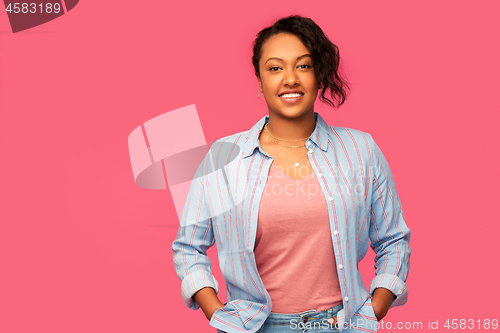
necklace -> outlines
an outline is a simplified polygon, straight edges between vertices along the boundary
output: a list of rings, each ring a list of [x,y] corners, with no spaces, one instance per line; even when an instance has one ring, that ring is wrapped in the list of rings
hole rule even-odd
[[[286,140],[277,138],[272,135],[269,131],[267,127],[268,123],[266,123],[264,127],[264,128],[269,135],[276,140],[288,142],[295,142],[308,139],[309,137],[304,138],[295,140]]]
[[[305,144],[297,146],[290,146],[284,145],[278,142],[272,140],[267,133],[265,133],[269,141],[275,144],[280,145],[284,147],[290,148],[294,148],[305,147]]]
[[[295,161],[285,156],[278,150],[277,146],[275,146],[276,151],[282,156],[291,161],[295,163],[294,164],[297,168],[299,165],[299,161],[306,155],[308,151],[306,149],[306,152],[298,159],[300,160]]]
[[[288,142],[295,142],[308,139],[309,137],[301,139],[295,140],[287,140],[279,139],[273,136],[269,131],[267,127],[268,123],[266,123],[264,127],[266,136],[267,136],[268,140],[276,145],[275,148],[278,153],[282,156],[290,161],[294,162],[294,164],[297,168],[299,165],[299,161],[307,154],[308,150],[298,159],[300,160],[295,161],[287,157],[281,153],[278,149],[277,145],[279,145],[290,148],[294,148],[305,147],[305,143],[304,145],[294,146],[290,146],[284,145],[276,141],[273,141],[269,136],[269,135],[273,138],[277,140]]]

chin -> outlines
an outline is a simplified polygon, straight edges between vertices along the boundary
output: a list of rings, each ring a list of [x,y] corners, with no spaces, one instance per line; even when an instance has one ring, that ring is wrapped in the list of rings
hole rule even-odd
[[[297,118],[309,113],[314,113],[314,111],[312,107],[306,108],[303,106],[298,105],[293,107],[289,106],[280,108],[274,112],[284,117],[289,118]]]

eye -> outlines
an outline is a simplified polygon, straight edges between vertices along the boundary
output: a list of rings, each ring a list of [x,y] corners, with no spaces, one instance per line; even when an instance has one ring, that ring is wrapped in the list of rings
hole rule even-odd
[[[276,71],[280,69],[279,67],[273,66],[275,67],[270,67],[269,70],[272,71]]]
[[[300,65],[297,67],[302,68],[310,68],[310,66],[305,64],[304,65]]]

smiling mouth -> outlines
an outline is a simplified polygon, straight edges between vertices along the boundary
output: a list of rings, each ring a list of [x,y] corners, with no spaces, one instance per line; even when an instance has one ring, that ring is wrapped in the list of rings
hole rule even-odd
[[[305,95],[302,93],[287,93],[279,95],[279,97],[287,99],[288,98],[294,98],[299,97]]]

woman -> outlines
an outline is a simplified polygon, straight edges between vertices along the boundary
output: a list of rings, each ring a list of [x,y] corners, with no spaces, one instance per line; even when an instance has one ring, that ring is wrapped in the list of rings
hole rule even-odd
[[[345,100],[347,85],[338,72],[340,60],[338,50],[311,19],[298,16],[290,16],[279,20],[272,26],[260,31],[254,43],[253,63],[260,88],[259,96],[264,95],[269,113],[248,131],[220,139],[211,148],[193,180],[182,217],[178,235],[172,246],[177,273],[181,281],[182,296],[187,306],[195,310],[201,307],[211,325],[221,332],[321,332],[325,331],[356,332],[373,332],[390,307],[405,304],[408,292],[405,282],[409,271],[410,231],[406,226],[391,171],[381,151],[368,133],[346,128],[328,126],[318,113],[314,113],[314,103],[321,89],[320,99],[331,106],[336,99],[339,107]],[[211,262],[205,251],[216,243],[220,267],[227,286],[227,303],[223,304],[217,297],[218,283],[211,273]],[[376,275],[367,291],[356,266],[368,251],[368,239],[376,255]]]

